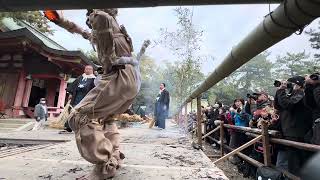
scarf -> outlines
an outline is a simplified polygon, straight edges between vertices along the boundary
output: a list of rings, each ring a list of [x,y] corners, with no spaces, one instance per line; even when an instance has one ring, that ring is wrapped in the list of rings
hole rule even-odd
[[[93,74],[87,75],[84,73],[82,75],[83,79],[81,80],[86,81],[86,80],[91,78],[95,78],[97,77]]]
[[[165,89],[165,88],[161,90],[160,90],[158,95],[156,99],[158,101],[160,98],[161,94]]]

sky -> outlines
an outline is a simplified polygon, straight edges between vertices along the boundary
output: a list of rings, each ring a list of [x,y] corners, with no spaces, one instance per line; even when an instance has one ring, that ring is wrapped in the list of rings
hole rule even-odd
[[[202,71],[206,74],[210,72],[221,63],[226,56],[231,50],[235,46],[258,25],[269,12],[269,5],[225,5],[201,6],[187,7],[193,10],[193,22],[197,29],[203,30],[203,33],[199,55],[206,57],[202,64]],[[123,24],[126,28],[133,41],[134,49],[137,53],[145,39],[155,40],[159,40],[160,34],[160,28],[166,28],[173,32],[176,28],[177,19],[173,10],[175,7],[155,7],[153,8],[141,8],[119,9],[119,14],[117,18],[119,24]],[[286,52],[302,52],[300,51],[312,52],[309,41],[309,37],[304,33],[301,35],[293,35],[268,49],[271,54],[269,58],[274,60],[278,55],[285,55]],[[81,38],[81,36],[68,33],[67,31],[51,23],[52,28],[55,30],[54,34],[51,38],[69,50],[75,50],[82,49],[88,51],[93,49],[88,41]],[[159,45],[155,46],[147,49],[146,55],[151,56],[159,66],[164,61],[174,62],[176,58],[169,49]],[[63,15],[68,19],[87,29],[85,24],[86,16],[85,18],[86,10],[70,10],[63,11]],[[313,28],[317,28],[319,19],[310,24],[306,29]],[[275,9],[278,5],[270,5],[271,10]]]

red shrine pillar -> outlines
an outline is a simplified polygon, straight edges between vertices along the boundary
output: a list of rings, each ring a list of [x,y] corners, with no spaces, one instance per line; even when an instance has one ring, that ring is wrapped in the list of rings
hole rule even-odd
[[[29,78],[26,82],[24,94],[22,102],[22,107],[28,107],[30,97],[32,86],[33,81],[30,79]]]
[[[66,79],[65,81],[63,77],[62,79],[61,77],[60,82],[59,94],[57,107],[64,107],[66,95],[67,82]]]
[[[19,77],[18,84],[15,97],[13,111],[13,116],[16,117],[21,116],[19,115],[24,115],[23,111],[22,110],[22,102],[24,94],[26,82],[25,78],[25,74],[24,70],[21,70],[20,73]]]

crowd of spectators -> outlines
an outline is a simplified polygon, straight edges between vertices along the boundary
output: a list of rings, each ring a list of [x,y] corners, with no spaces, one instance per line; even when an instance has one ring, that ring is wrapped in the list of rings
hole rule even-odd
[[[320,145],[320,76],[318,72],[312,75],[304,77],[300,76],[294,76],[285,81],[275,81],[274,85],[276,92],[274,96],[262,91],[251,94],[247,94],[246,98],[236,98],[230,106],[217,102],[213,105],[209,105],[203,108],[203,115],[206,123],[206,133],[217,127],[214,120],[220,120],[227,124],[238,126],[256,128],[261,128],[261,121],[267,122],[269,130],[276,130],[280,132],[283,139],[294,141]],[[286,170],[295,175],[299,176],[300,171],[305,162],[313,155],[310,152],[301,150],[295,148],[272,144],[271,152],[272,156],[272,162],[279,169]],[[225,143],[234,149],[248,142],[253,137],[249,137],[243,132],[232,129],[225,129]],[[255,175],[256,169],[236,156],[229,159],[232,163],[237,165],[239,169],[243,172],[245,176]],[[263,153],[256,148],[257,143],[254,147],[248,148],[242,152],[254,159],[263,162]],[[219,139],[219,132],[211,135],[212,138]],[[195,119],[194,112],[190,114],[191,119]],[[206,140],[213,145],[211,138]]]

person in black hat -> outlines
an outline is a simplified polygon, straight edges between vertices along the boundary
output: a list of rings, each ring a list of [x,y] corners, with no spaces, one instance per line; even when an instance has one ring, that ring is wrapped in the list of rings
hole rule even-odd
[[[320,145],[320,74],[315,73],[315,74],[306,77],[305,99],[305,104],[312,109],[312,114],[313,126],[308,135],[306,138],[307,142],[310,143]]]
[[[311,128],[312,124],[312,120],[311,116],[310,109],[305,106],[304,101],[304,88],[305,78],[301,76],[296,76],[289,78],[286,82],[282,82],[281,86],[277,90],[275,97],[275,108],[279,111],[281,128],[282,133],[285,139],[300,142],[304,142],[304,138],[307,133]],[[306,155],[303,151],[296,149],[292,148],[288,148],[287,152],[288,164],[288,168],[289,172],[293,174],[298,175],[299,171],[306,159]]]

